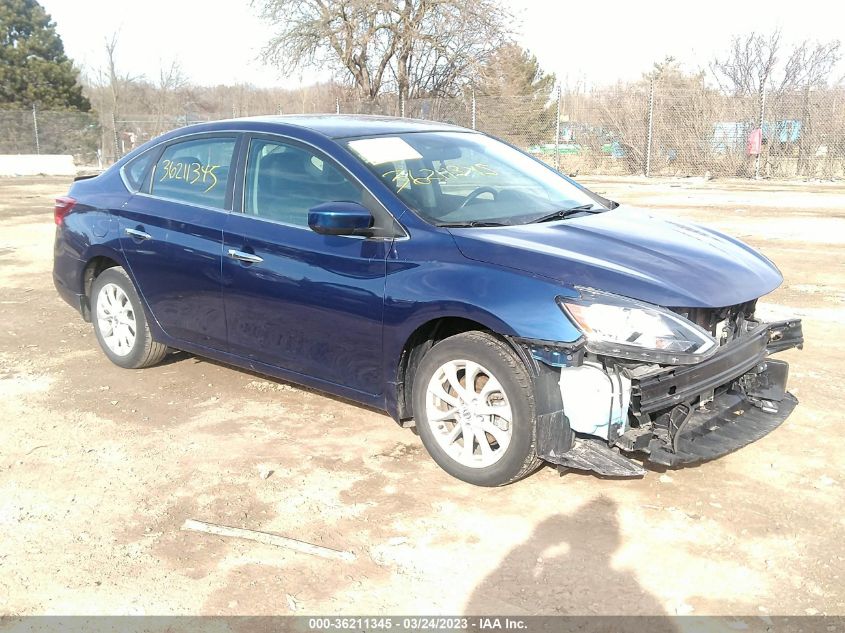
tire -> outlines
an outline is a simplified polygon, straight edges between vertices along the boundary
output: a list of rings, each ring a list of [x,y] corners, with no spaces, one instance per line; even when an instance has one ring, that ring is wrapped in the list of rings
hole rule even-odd
[[[543,463],[536,455],[533,383],[524,365],[512,349],[492,335],[475,331],[452,336],[437,343],[424,356],[415,372],[412,397],[413,409],[420,438],[431,457],[446,472],[459,479],[478,486],[491,487],[506,485],[525,477],[538,469]],[[464,435],[473,435],[468,451]],[[467,390],[467,378],[471,376],[471,389]],[[454,387],[456,378],[460,391]],[[469,401],[469,406],[459,406]]]
[[[92,321],[97,340],[106,356],[115,364],[123,368],[132,369],[148,367],[159,363],[167,354],[167,346],[155,341],[152,337],[141,301],[129,276],[122,267],[111,267],[102,272],[93,282],[90,296]]]

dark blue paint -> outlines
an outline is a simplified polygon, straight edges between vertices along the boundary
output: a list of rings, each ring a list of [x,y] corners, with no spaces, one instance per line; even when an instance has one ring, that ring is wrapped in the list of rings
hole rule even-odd
[[[566,285],[586,286],[668,307],[725,307],[749,301],[777,288],[782,280],[780,272],[771,262],[749,247],[720,233],[703,227],[655,218],[623,206],[609,212],[545,224],[531,224],[504,228],[452,229],[459,249],[468,258],[549,278]]]
[[[353,202],[346,202],[340,201],[320,204],[309,210],[308,219],[308,225],[315,232],[326,235],[361,235],[373,225],[373,217],[369,210],[360,204]]]
[[[318,234],[308,228],[284,225],[241,214],[231,214],[227,220],[224,236],[224,252],[233,249],[256,255],[264,260],[259,264],[251,264],[224,257],[222,286],[229,333],[229,351],[242,357],[374,395],[382,393],[381,343],[386,242]]]
[[[275,126],[282,120],[288,125],[295,126],[303,130],[312,131],[333,139],[348,138],[386,134],[399,134],[408,132],[427,131],[467,131],[460,127],[438,122],[380,116],[340,115],[299,115],[254,117],[240,120],[245,122],[267,124]]]
[[[461,130],[444,124],[372,117],[271,117],[209,123],[171,132],[137,149],[99,177],[74,183],[70,193],[79,202],[56,232],[54,276],[62,297],[79,308],[85,303],[83,268],[96,256],[110,257],[128,270],[144,300],[153,334],[167,345],[325,390],[397,414],[397,372],[403,347],[417,329],[445,316],[469,319],[503,335],[563,342],[574,342],[581,334],[555,304],[555,296],[575,296],[574,285],[584,285],[671,307],[722,307],[750,300],[776,288],[782,278],[772,263],[740,242],[704,228],[655,219],[623,207],[610,212],[544,224],[496,228],[450,229],[429,225],[409,210],[390,190],[335,139],[412,131]],[[158,143],[185,135],[217,131],[278,135],[317,147],[352,173],[400,224],[404,235],[396,240],[320,234],[307,228],[284,225],[240,214],[236,184],[234,211],[214,211],[129,193],[117,171],[124,163]],[[253,265],[227,257],[229,248],[254,254],[264,260]],[[124,235],[124,228],[140,228],[154,238],[140,243]],[[240,162],[234,180],[244,179]],[[319,221],[331,222],[328,212]]]
[[[223,226],[229,214],[138,194],[130,198],[119,214],[118,224],[121,249],[136,285],[163,332],[174,341],[195,343],[222,350],[227,349],[227,336],[221,284]],[[126,228],[139,230],[151,235],[152,239],[141,241],[126,234]]]

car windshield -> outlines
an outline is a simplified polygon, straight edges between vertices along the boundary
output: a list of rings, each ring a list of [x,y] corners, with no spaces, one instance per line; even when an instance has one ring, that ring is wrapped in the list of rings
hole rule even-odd
[[[481,134],[465,132],[417,132],[351,140],[347,142],[349,148],[411,208],[428,221],[440,225],[509,225],[581,215],[603,210],[602,198],[586,192],[553,170],[506,144]]]

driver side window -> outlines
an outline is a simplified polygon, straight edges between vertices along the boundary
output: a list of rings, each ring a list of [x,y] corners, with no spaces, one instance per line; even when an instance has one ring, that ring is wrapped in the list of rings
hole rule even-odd
[[[308,227],[308,211],[313,207],[326,202],[341,201],[363,203],[363,189],[349,179],[339,166],[302,146],[281,142],[253,139],[249,148],[244,195],[244,213],[290,225]]]

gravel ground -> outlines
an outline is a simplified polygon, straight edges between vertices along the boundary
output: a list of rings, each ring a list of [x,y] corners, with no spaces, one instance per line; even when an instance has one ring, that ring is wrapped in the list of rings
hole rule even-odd
[[[52,198],[67,191],[68,179],[0,179],[0,614],[478,614],[845,614],[842,415],[838,392],[845,373],[845,186],[832,184],[582,179],[619,201],[721,228],[749,242],[779,264],[786,282],[763,303],[772,314],[802,316],[807,346],[781,355],[791,362],[791,386],[802,404],[781,428],[757,443],[721,459],[695,467],[648,474],[643,480],[612,480],[545,469],[517,485],[491,490],[471,487],[447,476],[430,461],[417,438],[377,411],[179,352],[155,368],[133,372],[115,367],[100,353],[90,326],[58,298],[52,284]],[[179,530],[187,518],[267,531],[356,553],[355,562],[331,561],[252,542]]]

